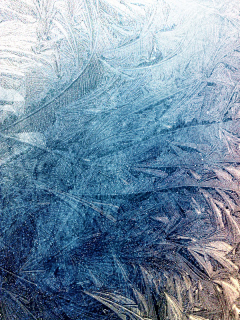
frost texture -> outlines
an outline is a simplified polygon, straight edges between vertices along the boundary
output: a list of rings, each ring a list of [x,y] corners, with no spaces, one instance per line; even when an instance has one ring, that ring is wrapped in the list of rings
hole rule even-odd
[[[0,219],[0,319],[85,320],[97,319],[136,320],[238,320],[240,312],[240,279],[239,274],[240,252],[240,124],[240,44],[239,40],[240,16],[240,3],[234,0],[149,0],[129,1],[107,0],[5,0],[0,3],[0,175],[1,214]]]

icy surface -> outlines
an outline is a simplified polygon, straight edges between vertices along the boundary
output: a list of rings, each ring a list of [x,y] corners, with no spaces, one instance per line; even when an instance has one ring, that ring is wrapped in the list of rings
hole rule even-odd
[[[0,219],[0,319],[75,320],[238,320],[240,312],[240,279],[239,274],[240,252],[240,43],[240,2],[233,0],[142,0],[136,1],[102,0],[5,0],[0,2]]]

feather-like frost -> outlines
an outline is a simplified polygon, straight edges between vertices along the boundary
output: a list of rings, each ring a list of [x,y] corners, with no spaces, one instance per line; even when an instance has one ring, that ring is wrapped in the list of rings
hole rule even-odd
[[[237,1],[132,1],[80,1],[70,0],[42,1],[18,0],[1,3],[0,44],[0,110],[1,114],[0,155],[1,221],[0,238],[0,318],[5,319],[69,319],[220,320],[238,319],[240,311],[239,266],[240,217],[239,212],[239,138],[239,5]]]

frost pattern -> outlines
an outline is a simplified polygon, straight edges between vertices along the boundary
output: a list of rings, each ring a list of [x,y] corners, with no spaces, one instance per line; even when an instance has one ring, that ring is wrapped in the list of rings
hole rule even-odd
[[[240,3],[234,0],[142,0],[136,1],[102,0],[6,0],[0,3],[0,191],[1,202],[0,229],[0,319],[39,320],[79,319],[168,320],[238,320],[240,312],[240,187],[240,108],[239,84],[240,78]]]

